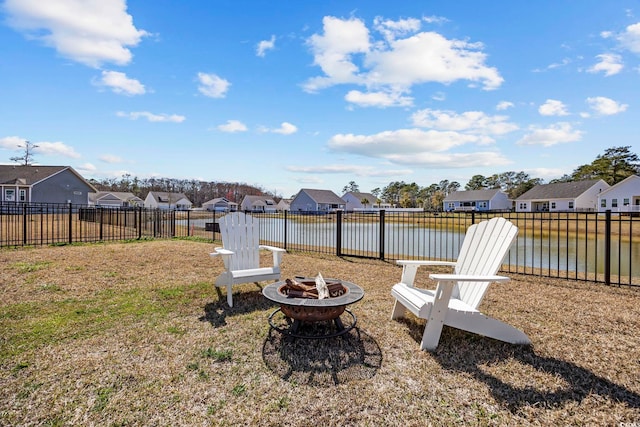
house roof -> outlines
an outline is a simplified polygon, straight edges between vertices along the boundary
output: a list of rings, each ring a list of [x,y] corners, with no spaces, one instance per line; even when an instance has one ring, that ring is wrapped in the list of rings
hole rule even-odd
[[[455,191],[451,193],[445,197],[444,202],[459,201],[466,201],[489,200],[491,199],[502,190],[498,189],[485,189],[483,190]]]
[[[557,199],[566,199],[577,198],[601,180],[585,180],[583,181],[577,181],[546,184],[537,185],[517,198],[516,200],[534,200]]]
[[[94,191],[98,191],[77,172],[69,166],[52,166],[30,165],[0,165],[0,184],[6,184],[27,185],[32,186],[63,171],[68,170],[75,175]]]
[[[633,184],[629,184],[635,181],[637,185],[640,185],[640,176],[636,175],[630,175],[630,176],[601,192],[600,195],[601,196],[610,191],[612,191],[621,187]]]
[[[330,190],[305,189],[301,189],[300,192],[304,192],[317,203],[328,204],[339,204],[344,205],[345,201]]]
[[[247,202],[250,206],[266,206],[264,205],[274,206],[276,205],[275,201],[269,196],[254,196],[248,195],[243,198],[242,204],[246,206]]]
[[[99,200],[106,197],[110,195],[119,200],[124,201],[131,201],[133,200],[138,201],[142,201],[142,199],[130,192],[126,192],[104,191],[98,191],[100,192],[90,194],[90,200]]]
[[[353,195],[359,201],[363,200],[365,197],[369,202],[371,204],[373,204],[377,202],[377,197],[370,193],[352,192],[347,192],[343,197],[349,194]]]
[[[210,205],[219,205],[217,204],[224,205],[237,205],[237,203],[229,201],[229,200],[224,197],[220,197],[222,198],[215,198],[210,200],[203,203],[202,204],[203,206]]]
[[[161,192],[154,192],[156,191],[148,193],[157,201],[155,202],[174,204],[180,200],[185,199],[191,203],[187,197],[183,193]]]

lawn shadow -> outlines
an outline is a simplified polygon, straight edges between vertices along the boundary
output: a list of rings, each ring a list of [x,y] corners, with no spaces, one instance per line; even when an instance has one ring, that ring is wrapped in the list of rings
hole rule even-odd
[[[558,407],[574,401],[578,406],[586,398],[595,394],[614,402],[620,402],[632,409],[640,409],[640,394],[571,362],[557,358],[537,355],[532,345],[517,345],[506,343],[445,326],[437,349],[431,353],[443,369],[465,373],[486,384],[496,400],[503,403],[513,413],[517,413],[523,406]],[[512,372],[501,377],[491,373],[493,367],[498,367],[497,372],[501,371],[499,366],[514,362],[522,365],[521,376]],[[425,323],[402,319],[407,324],[411,335],[418,345],[421,341]],[[541,383],[541,377],[554,378],[548,383]],[[532,377],[528,383],[524,385],[527,375]],[[538,374],[530,376],[531,369],[535,370]],[[557,379],[562,379],[562,384],[558,386]]]
[[[239,315],[257,311],[263,311],[276,306],[275,304],[267,299],[263,295],[259,285],[260,290],[252,291],[248,291],[237,292],[233,294],[233,307],[229,307],[226,300],[226,294],[222,293],[219,287],[215,287],[218,294],[218,301],[207,303],[204,307],[204,315],[198,318],[199,320],[209,322],[213,327],[217,328],[225,326],[227,317]]]
[[[267,367],[278,376],[288,382],[299,385],[323,386],[327,387],[358,380],[369,379],[376,375],[382,363],[382,352],[376,341],[368,334],[356,327],[343,335],[337,337],[322,339],[309,339],[291,338],[271,328],[263,346],[263,359]]]

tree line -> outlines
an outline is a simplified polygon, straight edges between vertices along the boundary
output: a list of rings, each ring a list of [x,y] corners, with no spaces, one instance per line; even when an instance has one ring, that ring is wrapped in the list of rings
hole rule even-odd
[[[378,200],[367,200],[367,204],[383,202],[402,207],[419,207],[428,210],[440,210],[445,197],[455,191],[466,190],[500,189],[508,194],[509,198],[515,199],[536,185],[546,183],[540,178],[535,178],[524,172],[507,171],[489,176],[475,175],[462,187],[460,183],[444,179],[437,183],[422,187],[415,182],[395,181],[382,188],[375,188],[369,192]],[[88,180],[100,191],[112,191],[129,192],[144,199],[150,191],[183,193],[196,207],[213,198],[223,197],[239,204],[246,195],[270,196],[277,202],[283,197],[258,187],[244,183],[230,182],[207,182],[195,180],[164,178],[150,178],[140,179],[127,174],[118,179]],[[577,167],[571,174],[551,181],[549,183],[599,179],[613,185],[634,174],[640,174],[640,157],[630,151],[630,146],[608,148],[591,163]],[[358,184],[353,180],[341,190],[344,192],[361,192]]]
[[[444,199],[453,192],[461,190],[462,185],[455,181],[443,180],[437,183],[422,187],[415,183],[407,183],[403,181],[392,182],[385,187],[372,189],[370,193],[378,199],[365,204],[371,204],[379,202],[383,202],[402,207],[419,207],[429,210],[441,210]],[[630,146],[609,147],[591,163],[579,166],[570,174],[550,181],[549,183],[602,179],[610,185],[614,185],[631,175],[640,174],[640,159],[637,154],[630,152]],[[518,172],[510,171],[487,176],[474,175],[464,187],[466,191],[492,189],[500,189],[506,193],[510,199],[515,199],[537,185],[544,184],[544,180],[540,178],[534,178],[522,171]],[[359,187],[353,180],[343,188],[343,192],[359,192]]]

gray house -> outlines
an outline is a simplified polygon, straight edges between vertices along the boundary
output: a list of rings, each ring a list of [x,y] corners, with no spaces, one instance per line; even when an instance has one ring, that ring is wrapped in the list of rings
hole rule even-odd
[[[487,189],[485,190],[457,191],[453,192],[446,196],[443,202],[443,210],[447,212],[456,211],[506,211],[511,209],[512,204],[506,193],[499,189]]]
[[[0,165],[0,202],[37,203],[58,203],[89,204],[89,194],[97,191],[95,187],[88,182],[77,172],[72,168],[68,166]]]
[[[585,180],[581,181],[566,182],[538,185],[523,194],[516,199],[516,212],[576,212],[597,211],[597,202],[599,194],[610,187],[604,180]]]
[[[289,206],[292,213],[298,212],[325,213],[334,212],[337,210],[345,210],[346,205],[345,201],[338,196],[333,192],[329,190],[305,189],[301,189]]]

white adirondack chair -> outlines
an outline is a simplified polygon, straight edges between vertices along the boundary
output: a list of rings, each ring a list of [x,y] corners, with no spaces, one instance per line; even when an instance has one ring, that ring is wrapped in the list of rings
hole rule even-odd
[[[237,284],[275,280],[279,280],[281,275],[280,266],[282,255],[286,251],[280,248],[259,244],[259,224],[252,216],[239,212],[234,212],[224,216],[218,221],[224,247],[216,247],[215,252],[210,254],[213,257],[221,256],[226,270],[216,278],[215,285],[221,287],[226,287],[228,305],[233,308],[232,285]],[[260,267],[260,249],[270,250],[273,254],[273,267]]]
[[[514,344],[529,344],[530,340],[523,332],[505,323],[487,316],[477,310],[490,283],[508,281],[507,277],[496,275],[510,247],[514,241],[518,231],[517,227],[505,219],[499,217],[470,226],[466,234],[456,262],[438,261],[400,260],[396,262],[404,267],[401,282],[394,285],[390,294],[396,299],[391,319],[403,318],[407,309],[416,316],[427,320],[420,348],[424,350],[435,350],[438,344],[443,326],[445,325]],[[418,267],[423,265],[440,266],[452,266],[454,270],[453,274],[430,274],[429,278],[437,282],[436,291],[416,288],[414,283]]]

